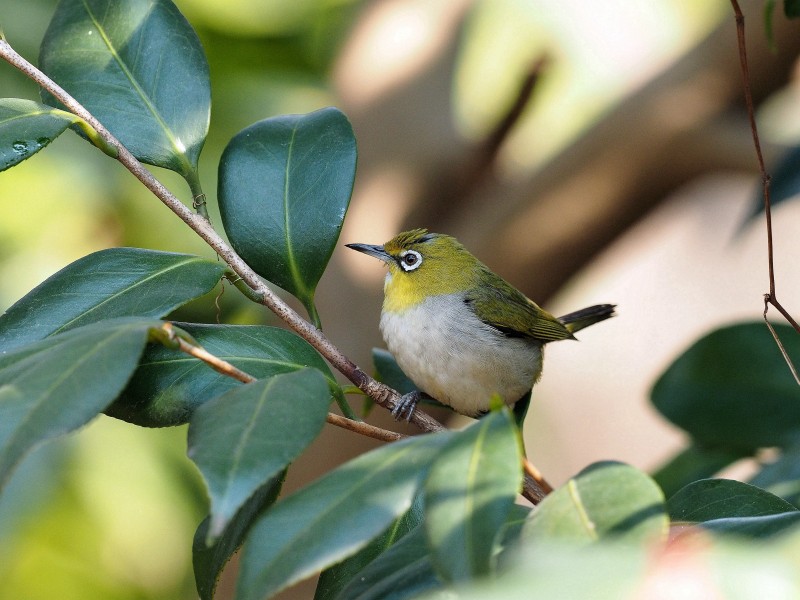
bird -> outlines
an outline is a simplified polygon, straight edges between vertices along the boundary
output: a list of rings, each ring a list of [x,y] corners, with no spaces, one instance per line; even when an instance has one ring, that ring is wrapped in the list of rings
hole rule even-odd
[[[403,395],[392,411],[394,418],[410,420],[420,399],[431,398],[468,417],[478,418],[489,411],[495,395],[511,406],[529,395],[542,374],[543,346],[552,341],[575,339],[574,333],[615,315],[615,304],[598,304],[557,318],[543,309],[480,261],[452,236],[419,228],[400,233],[382,245],[350,243],[347,247],[383,261],[389,267],[384,282],[384,297],[380,320],[380,330],[389,351],[418,390]]]

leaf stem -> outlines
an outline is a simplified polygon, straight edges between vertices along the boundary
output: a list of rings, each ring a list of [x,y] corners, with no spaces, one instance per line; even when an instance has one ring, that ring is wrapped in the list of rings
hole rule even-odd
[[[192,206],[200,216],[206,219],[210,224],[210,219],[207,211],[206,196],[202,189],[198,174],[196,170],[190,169],[184,176],[190,188],[193,199]]]

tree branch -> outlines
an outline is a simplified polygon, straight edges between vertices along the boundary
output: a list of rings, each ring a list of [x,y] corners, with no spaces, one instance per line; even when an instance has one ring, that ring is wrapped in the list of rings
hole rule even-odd
[[[0,57],[19,70],[49,92],[71,112],[89,124],[106,144],[117,151],[117,160],[213,249],[247,285],[251,291],[247,296],[269,308],[292,329],[309,343],[349,380],[384,408],[392,410],[401,398],[395,390],[370,377],[337,348],[319,329],[304,319],[269,288],[264,282],[224,240],[215,230],[207,218],[191,211],[142,165],[92,114],[67,92],[13,49],[6,40],[0,37]],[[200,348],[177,337],[181,350],[207,363],[220,373],[244,382],[255,381],[251,376]],[[395,441],[405,436],[361,422],[355,421],[330,413],[327,419],[329,423],[382,441]],[[423,411],[416,409],[409,421],[427,433],[444,430],[444,426]],[[523,495],[534,504],[538,504],[548,491],[526,471]]]
[[[775,330],[768,321],[767,314],[769,304],[773,305],[784,317],[799,334],[800,326],[784,307],[779,302],[776,295],[776,285],[774,265],[774,251],[770,193],[770,177],[765,168],[757,126],[750,82],[747,55],[745,33],[745,22],[743,14],[737,0],[730,0],[734,12],[737,32],[738,49],[747,111],[760,174],[762,182],[767,238],[768,262],[769,292],[764,295],[764,319],[796,381],[800,384],[796,369],[779,338]]]
[[[6,40],[0,38],[0,56],[49,92],[71,112],[89,124],[107,144],[117,150],[117,159],[148,189],[187,225],[203,239],[260,298],[261,303],[272,311],[319,352],[338,370],[382,407],[392,410],[400,398],[396,391],[370,377],[328,340],[320,330],[304,319],[269,288],[263,281],[223,239],[213,228],[207,219],[191,211],[143,166],[94,116],[73,97],[41,71],[14,50]],[[417,410],[409,421],[424,431],[437,431],[445,429],[440,423],[422,411]]]

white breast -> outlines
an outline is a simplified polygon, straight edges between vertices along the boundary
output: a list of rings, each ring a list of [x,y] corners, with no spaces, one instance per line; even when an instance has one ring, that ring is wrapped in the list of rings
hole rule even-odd
[[[473,416],[489,409],[491,395],[498,393],[507,404],[513,404],[532,388],[542,369],[541,344],[529,339],[510,338],[481,322],[464,302],[461,294],[431,297],[414,307],[399,313],[383,312],[380,327],[388,347],[403,370],[420,389],[442,403],[449,405],[461,413]]]

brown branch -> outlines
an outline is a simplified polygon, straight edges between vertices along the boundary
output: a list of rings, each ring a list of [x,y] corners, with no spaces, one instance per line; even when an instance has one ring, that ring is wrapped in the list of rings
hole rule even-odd
[[[382,407],[392,411],[401,396],[394,390],[370,377],[337,348],[321,331],[303,318],[271,290],[213,228],[208,219],[191,211],[142,165],[92,114],[67,92],[14,50],[5,39],[0,37],[0,57],[25,74],[57,99],[71,112],[89,124],[106,144],[117,151],[117,160],[217,253],[248,286],[261,302],[318,351],[341,373]],[[178,338],[180,349],[205,362],[224,375],[246,382],[255,380],[251,376],[200,348]],[[383,441],[396,441],[403,435],[329,413],[328,423]],[[422,410],[415,410],[409,422],[427,432],[442,431],[445,427]],[[523,496],[536,505],[548,492],[526,472]]]
[[[207,219],[191,211],[159,181],[84,107],[67,92],[13,49],[6,40],[0,38],[0,56],[58,99],[68,110],[88,123],[107,144],[118,151],[117,160],[174,213],[202,238],[261,299],[261,303],[271,310],[299,335],[307,341],[338,370],[382,407],[392,410],[400,398],[396,391],[370,377],[337,348],[321,331],[303,318],[271,290],[213,228]],[[444,429],[443,425],[422,411],[417,409],[409,421],[424,431],[438,431]]]
[[[523,456],[523,468],[526,475],[535,482],[543,493],[542,498],[553,491],[552,487],[542,475],[540,471],[531,462],[528,458]]]
[[[742,75],[745,99],[750,126],[762,182],[767,236],[769,293],[764,295],[765,306],[764,319],[773,335],[793,373],[797,378],[796,371],[788,355],[785,351],[776,333],[769,323],[766,316],[768,305],[773,305],[784,317],[799,334],[800,326],[784,307],[777,300],[774,264],[774,250],[770,192],[770,177],[766,170],[757,127],[748,66],[745,33],[745,19],[737,0],[730,0],[734,12],[737,32],[738,49]]]
[[[224,360],[210,353],[203,348],[190,343],[186,340],[175,335],[171,323],[165,323],[163,329],[167,331],[173,341],[177,343],[179,350],[202,361],[221,374],[246,384],[255,382],[256,378],[241,370]],[[406,436],[362,422],[352,420],[329,412],[326,418],[328,423],[380,441],[393,442],[402,439]]]

